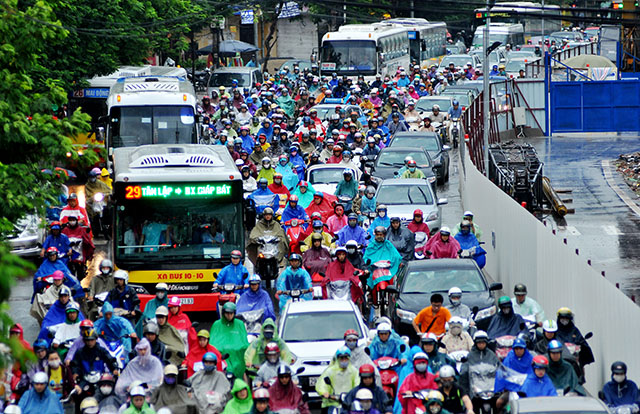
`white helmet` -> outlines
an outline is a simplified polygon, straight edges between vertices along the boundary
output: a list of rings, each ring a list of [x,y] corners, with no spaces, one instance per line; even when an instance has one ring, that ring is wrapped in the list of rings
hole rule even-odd
[[[450,318],[448,322],[446,322],[445,327],[448,332],[452,325],[461,325],[463,329],[466,329],[468,325],[468,321],[460,317],[456,316]]]
[[[32,383],[35,384],[45,384],[49,382],[49,379],[47,374],[43,372],[38,372],[33,376]]]
[[[383,333],[390,333],[391,331],[391,325],[387,323],[381,323],[377,328],[377,332],[378,334]]]
[[[115,272],[114,271],[113,278],[116,279],[121,279],[125,281],[126,284],[128,281],[129,276],[127,271],[120,269]]]
[[[376,327],[384,323],[389,324],[387,325],[391,326],[391,321],[388,317],[384,316],[376,319],[374,323],[375,323]]]
[[[145,391],[143,387],[141,386],[136,386],[130,389],[129,395],[132,397],[135,396],[145,396]]]
[[[458,287],[453,286],[455,287],[450,288],[448,292],[448,296],[451,296],[455,294],[460,295],[462,294],[462,290]]]
[[[552,320],[545,320],[542,325],[543,331],[550,332],[555,332],[559,329],[558,328],[556,321]]]
[[[455,372],[453,367],[449,365],[445,365],[440,368],[439,373],[439,378],[450,378],[455,376]]]
[[[365,388],[361,388],[356,392],[355,399],[358,400],[373,400],[373,395],[371,391],[369,389]]]
[[[22,414],[22,410],[21,409],[18,405],[15,405],[11,404],[13,405],[8,405],[4,410],[3,412],[6,414]]]

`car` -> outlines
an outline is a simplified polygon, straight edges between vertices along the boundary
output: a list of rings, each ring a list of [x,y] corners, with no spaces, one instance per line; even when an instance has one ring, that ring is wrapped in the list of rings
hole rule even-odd
[[[241,87],[249,88],[256,83],[262,83],[263,81],[262,73],[258,67],[223,67],[214,70],[209,79],[207,91],[208,95],[211,95],[214,90],[218,91],[220,86],[223,86],[228,89],[233,85],[233,79],[238,80],[238,86]]]
[[[46,229],[43,227],[42,220],[35,212],[27,215],[16,222],[12,231],[4,236],[6,239],[11,249],[11,253],[17,256],[28,258],[39,256],[42,246],[47,235]]]
[[[447,91],[458,91],[462,90],[470,92],[472,95],[472,99],[478,96],[482,89],[481,85],[475,84],[468,84],[468,82],[461,82],[463,83],[458,83],[454,85],[450,85],[446,87],[445,91],[443,93]]]
[[[510,402],[511,408],[511,414],[580,414],[584,413],[595,414],[606,414],[610,412],[604,402],[598,399],[591,397],[565,396],[561,398],[555,397],[543,397],[521,398]]]
[[[367,344],[368,338],[372,335],[358,308],[352,301],[332,300],[288,302],[280,316],[279,329],[280,336],[286,343],[290,350],[297,358],[291,369],[295,373],[300,367],[304,367],[298,378],[303,391],[307,393],[313,402],[321,398],[315,391],[315,385],[318,378],[330,363],[337,349],[344,345],[344,333],[350,329],[355,330],[359,336],[358,345]]]
[[[508,77],[518,77],[520,70],[524,70],[526,73],[526,64],[539,60],[539,58],[516,58],[509,61],[506,65],[505,70]]]
[[[310,70],[312,66],[312,62],[308,60],[290,59],[282,63],[279,68],[277,73],[280,73],[285,67],[289,67],[290,72],[294,72],[293,71],[294,64],[298,66],[300,70],[300,72],[302,72],[306,69]]]
[[[594,27],[589,27],[584,30],[584,34],[585,38],[589,41],[597,41],[600,34],[600,27],[592,26]]]
[[[447,291],[453,287],[458,287],[463,291],[462,303],[473,309],[477,308],[475,320],[479,329],[486,329],[491,317],[496,314],[495,297],[494,292],[503,288],[501,283],[488,283],[485,276],[473,259],[430,259],[428,260],[411,261],[398,273],[396,283],[391,290],[391,296],[389,308],[393,313],[389,315],[397,333],[403,335],[415,336],[415,331],[412,326],[412,322],[417,314],[430,304],[430,298],[433,293],[441,293],[445,299],[444,306],[448,305]]]
[[[355,110],[358,113],[357,118],[363,126],[367,126],[367,118],[364,114],[361,108],[357,105],[352,105],[348,104],[344,105],[340,104],[318,104],[313,107],[317,112],[317,117],[325,122],[328,118],[335,113],[335,109],[339,106],[347,112],[348,114]]]
[[[416,105],[416,109],[420,112],[431,112],[433,105],[438,104],[441,112],[447,113],[449,108],[452,106],[452,102],[453,98],[446,96],[439,96],[436,95],[432,96],[426,96],[422,97],[417,101]]]
[[[450,96],[459,101],[459,104],[463,107],[463,111],[468,107],[469,107],[474,98],[473,93],[469,90],[460,90],[452,89],[448,86],[441,92],[440,96]]]
[[[489,65],[490,69],[493,65],[498,65],[507,61],[507,56],[504,48],[498,48],[491,52],[489,56]],[[480,62],[480,66],[475,66],[475,68],[482,68],[482,61],[481,57],[483,52],[482,53],[482,49],[475,49],[475,50],[468,52],[472,55],[477,56]]]
[[[534,60],[538,58],[535,54],[535,53],[534,49],[526,49],[522,50],[516,50],[518,51],[513,50],[509,52],[507,57],[509,61],[515,59],[525,59]]]
[[[392,148],[385,148],[381,150],[376,159],[373,169],[373,176],[383,180],[397,177],[395,173],[405,165],[405,157],[410,156],[417,162],[417,168],[423,172],[427,181],[433,185],[435,190],[436,175],[434,171],[435,166],[427,151],[418,149],[414,147],[396,147]]]
[[[404,224],[408,224],[413,218],[413,212],[417,209],[422,210],[424,219],[431,231],[437,231],[441,226],[441,206],[448,203],[446,198],[437,199],[433,188],[423,180],[417,179],[391,179],[382,181],[379,185],[376,192],[376,200],[378,205],[383,204],[387,206],[387,215],[390,217],[399,217]]]
[[[445,183],[449,178],[449,171],[450,159],[449,155],[450,147],[442,144],[440,137],[436,132],[420,131],[412,131],[408,132],[401,132],[396,134],[389,144],[389,148],[416,146],[426,150],[434,164],[434,170],[439,184]]]
[[[338,184],[343,178],[343,174],[345,167],[337,164],[320,164],[309,167],[306,173],[306,181],[312,185],[315,190],[330,194],[334,194]],[[359,170],[356,170],[353,178],[357,181],[359,180],[361,174]]]
[[[448,68],[450,63],[454,63],[456,68],[465,68],[470,61],[475,68],[477,64],[481,64],[480,58],[476,55],[466,54],[454,54],[444,56],[438,68],[437,72],[443,72],[445,68]]]
[[[569,31],[557,31],[559,32],[554,32],[549,35],[550,42],[555,41],[558,45],[562,43],[563,40],[566,40],[570,42],[583,42],[584,40],[583,34],[579,32]]]

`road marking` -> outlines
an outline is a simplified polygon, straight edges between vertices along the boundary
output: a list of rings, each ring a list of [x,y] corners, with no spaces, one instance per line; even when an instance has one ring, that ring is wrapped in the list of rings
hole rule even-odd
[[[636,215],[640,216],[640,207],[623,192],[614,182],[611,169],[610,160],[602,160],[601,164],[602,166],[604,176],[607,183],[612,189],[619,197]]]
[[[614,236],[620,235],[622,234],[618,227],[615,225],[606,225],[601,227],[603,228],[603,229],[606,234]]]

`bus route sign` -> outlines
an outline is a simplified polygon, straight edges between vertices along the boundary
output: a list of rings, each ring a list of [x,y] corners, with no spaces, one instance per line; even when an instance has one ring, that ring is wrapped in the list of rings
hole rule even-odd
[[[190,184],[143,184],[129,185],[125,187],[125,199],[132,200],[152,198],[177,199],[217,197],[230,196],[232,188],[229,184],[219,183],[192,183]]]

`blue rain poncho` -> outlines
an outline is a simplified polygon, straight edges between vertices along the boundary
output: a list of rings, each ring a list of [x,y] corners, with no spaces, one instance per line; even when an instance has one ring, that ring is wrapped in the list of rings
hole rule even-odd
[[[370,260],[372,264],[380,260],[388,260],[391,262],[390,275],[386,278],[381,279],[377,282],[391,280],[397,273],[399,265],[402,261],[402,257],[397,250],[389,240],[385,240],[382,242],[377,242],[374,238],[368,245],[365,253],[363,259],[365,263]],[[372,288],[374,287],[372,275],[367,281],[368,286]]]
[[[106,302],[101,309],[103,317],[97,320],[94,325],[96,332],[108,342],[116,342],[121,341],[125,350],[129,353],[132,350],[130,334],[134,333],[134,328],[128,320],[115,314],[113,310],[113,306],[110,303]],[[112,313],[112,317],[108,320],[103,316],[110,312]]]
[[[272,301],[268,293],[261,287],[255,292],[248,288],[238,299],[236,312],[238,315],[246,312],[260,309],[264,309],[264,313],[262,319],[263,323],[267,318],[276,319]]]

